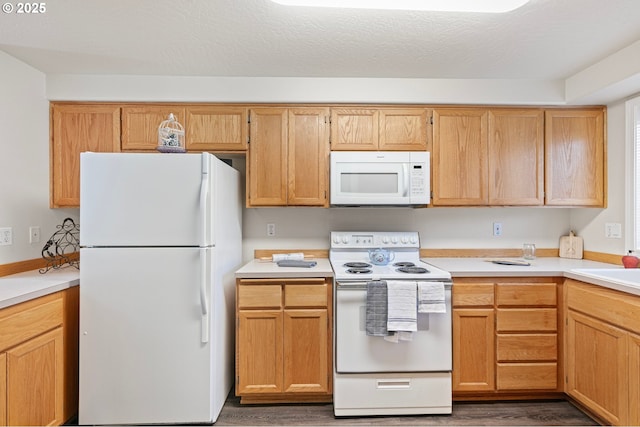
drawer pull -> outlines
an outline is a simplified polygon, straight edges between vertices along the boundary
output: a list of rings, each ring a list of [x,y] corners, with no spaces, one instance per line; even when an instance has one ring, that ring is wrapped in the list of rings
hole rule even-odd
[[[390,379],[388,380],[385,379],[381,380],[377,380],[377,389],[407,389],[411,388],[411,379]]]

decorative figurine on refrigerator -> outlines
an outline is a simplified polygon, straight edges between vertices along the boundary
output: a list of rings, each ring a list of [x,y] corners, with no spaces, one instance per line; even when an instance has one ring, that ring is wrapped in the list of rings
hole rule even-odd
[[[158,143],[157,150],[166,153],[182,153],[186,152],[184,144],[185,132],[183,126],[178,122],[173,114],[169,114],[168,119],[162,122],[161,123],[158,129]]]

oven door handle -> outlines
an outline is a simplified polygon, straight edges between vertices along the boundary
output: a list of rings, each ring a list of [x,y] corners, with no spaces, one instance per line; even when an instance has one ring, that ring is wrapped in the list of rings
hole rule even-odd
[[[366,290],[367,288],[367,284],[370,282],[361,281],[363,282],[349,282],[348,284],[344,283],[337,282],[336,287],[337,290]]]

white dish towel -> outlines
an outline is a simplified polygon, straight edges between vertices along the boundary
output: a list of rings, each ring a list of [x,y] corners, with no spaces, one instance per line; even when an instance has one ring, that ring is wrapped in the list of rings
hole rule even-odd
[[[388,317],[387,322],[387,331],[409,332],[417,331],[417,289],[416,282],[408,281],[387,281],[387,300],[388,308],[387,313]]]
[[[444,282],[418,282],[418,313],[446,313]]]

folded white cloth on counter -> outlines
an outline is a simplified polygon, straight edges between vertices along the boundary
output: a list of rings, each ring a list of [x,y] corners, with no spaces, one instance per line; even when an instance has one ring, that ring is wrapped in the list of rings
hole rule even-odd
[[[406,332],[417,331],[417,291],[416,282],[406,281],[387,281],[387,331],[404,331]]]
[[[443,282],[417,282],[418,288],[418,313],[446,313],[445,296],[445,288]]]

